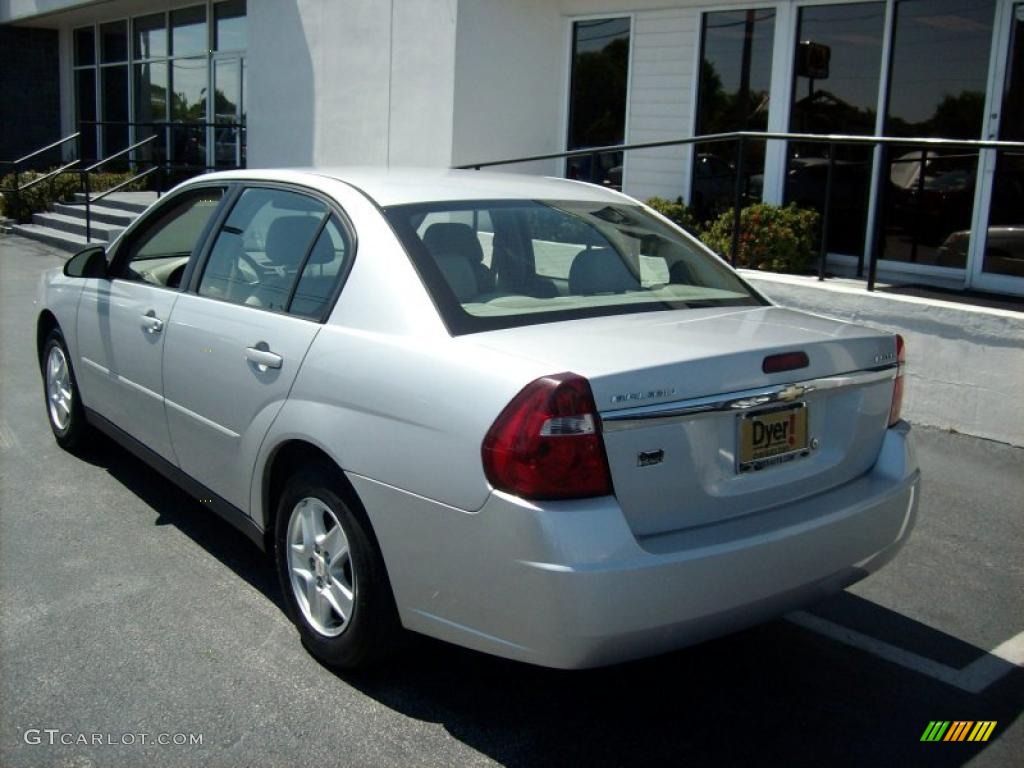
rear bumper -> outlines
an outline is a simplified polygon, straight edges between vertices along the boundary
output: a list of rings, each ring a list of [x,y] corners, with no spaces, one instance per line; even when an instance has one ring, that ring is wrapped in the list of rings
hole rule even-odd
[[[869,473],[850,483],[788,506],[695,529],[638,539],[633,535],[614,498],[536,504],[495,492],[479,512],[471,514],[434,504],[362,478],[352,477],[377,531],[404,625],[412,629],[486,652],[550,667],[583,669],[664,652],[777,616],[856,582],[888,562],[906,540],[917,516],[919,473],[906,424],[888,430],[878,462]]]

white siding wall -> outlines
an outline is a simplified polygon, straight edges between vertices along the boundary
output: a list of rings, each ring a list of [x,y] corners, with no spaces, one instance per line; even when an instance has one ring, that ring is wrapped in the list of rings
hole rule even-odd
[[[691,135],[695,95],[692,88],[696,58],[698,13],[690,7],[664,10],[640,12],[635,15],[627,139],[629,143],[668,140]],[[668,147],[628,153],[625,169],[625,192],[642,200],[656,195],[672,199],[684,194],[688,180],[688,151],[683,147]]]

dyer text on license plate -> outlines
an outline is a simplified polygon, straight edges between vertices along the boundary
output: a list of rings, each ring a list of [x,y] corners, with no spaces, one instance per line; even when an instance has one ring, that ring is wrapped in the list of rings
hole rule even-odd
[[[739,418],[737,454],[737,471],[744,472],[759,470],[790,461],[808,453],[807,418],[807,407],[805,403],[799,403],[792,406],[765,412],[745,414]]]

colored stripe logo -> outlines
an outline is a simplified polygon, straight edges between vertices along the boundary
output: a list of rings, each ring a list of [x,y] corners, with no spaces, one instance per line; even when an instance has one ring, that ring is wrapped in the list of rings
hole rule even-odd
[[[953,741],[960,742],[964,741],[981,742],[988,741],[998,721],[930,721],[919,741]]]

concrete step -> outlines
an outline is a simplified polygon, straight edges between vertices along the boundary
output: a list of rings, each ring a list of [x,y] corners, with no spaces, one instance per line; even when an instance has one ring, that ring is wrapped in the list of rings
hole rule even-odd
[[[81,216],[56,213],[41,213],[33,214],[33,223],[42,226],[82,236],[86,235],[86,221],[83,210]],[[93,218],[91,222],[91,239],[111,242],[125,227],[97,221]]]
[[[96,223],[113,224],[120,228],[125,228],[138,216],[137,212],[130,212],[123,209],[113,208],[97,204],[90,207],[92,221]],[[58,214],[80,218],[84,221],[85,215],[85,210],[84,206],[56,203],[53,211]]]
[[[74,254],[88,245],[103,245],[102,241],[93,240],[90,244],[83,236],[35,224],[15,224],[12,228],[14,234],[20,235],[55,247]]]
[[[153,192],[117,192],[111,194],[99,201],[104,207],[129,211],[137,214],[143,211],[153,202],[157,199],[157,194]],[[84,193],[75,193],[76,202],[84,202],[85,197]],[[94,191],[93,196],[97,195]]]

